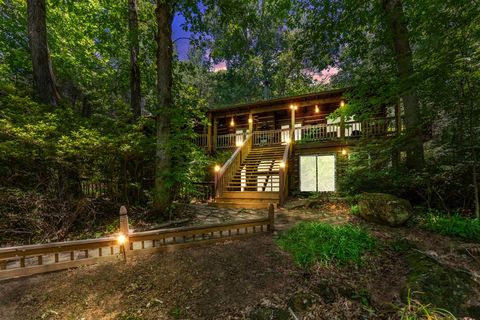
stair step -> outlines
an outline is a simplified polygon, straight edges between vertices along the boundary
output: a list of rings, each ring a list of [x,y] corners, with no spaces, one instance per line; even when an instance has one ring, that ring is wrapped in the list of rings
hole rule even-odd
[[[276,192],[223,192],[222,197],[223,198],[247,198],[274,199],[278,199],[280,193]]]
[[[241,208],[262,209],[267,209],[269,205],[270,204],[264,203],[250,203],[240,202],[242,203],[236,202],[226,202],[222,203],[216,202],[212,202],[208,205],[220,208]],[[277,205],[278,204],[274,203],[276,207]]]

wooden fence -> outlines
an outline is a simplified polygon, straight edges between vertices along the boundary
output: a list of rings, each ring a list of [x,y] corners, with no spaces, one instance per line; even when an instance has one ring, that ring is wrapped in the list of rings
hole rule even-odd
[[[129,232],[127,210],[123,206],[120,210],[120,233],[115,237],[107,237],[96,239],[83,240],[0,248],[0,280],[66,269],[108,261],[126,260],[131,256],[146,253],[172,251],[181,248],[227,240],[247,237],[261,233],[274,231],[274,212],[273,205],[269,205],[268,217],[226,223],[146,231],[142,232]]]

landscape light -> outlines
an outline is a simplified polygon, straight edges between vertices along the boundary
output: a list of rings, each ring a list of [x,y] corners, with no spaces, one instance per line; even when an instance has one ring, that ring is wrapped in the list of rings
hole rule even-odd
[[[117,237],[117,241],[119,245],[121,245],[125,244],[126,240],[126,236],[122,234],[121,234]]]
[[[219,172],[221,167],[219,165],[215,165],[214,170],[215,172]]]

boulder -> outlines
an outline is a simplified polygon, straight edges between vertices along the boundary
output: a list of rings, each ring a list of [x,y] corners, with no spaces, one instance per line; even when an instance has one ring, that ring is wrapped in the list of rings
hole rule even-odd
[[[389,194],[377,193],[364,193],[358,196],[358,214],[365,220],[385,225],[394,226],[398,226],[404,224],[413,214],[413,210],[409,201]]]

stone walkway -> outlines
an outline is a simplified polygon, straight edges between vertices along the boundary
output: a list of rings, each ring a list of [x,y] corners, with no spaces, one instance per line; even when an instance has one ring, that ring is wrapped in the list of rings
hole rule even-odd
[[[341,224],[347,222],[349,218],[344,209],[335,207],[333,211],[329,209],[328,211],[323,208],[307,208],[312,202],[305,200],[296,200],[288,203],[285,208],[279,208],[275,209],[276,229],[280,231],[287,230],[294,225],[303,221],[320,221],[333,224]],[[205,204],[191,204],[185,210],[190,211],[194,218],[187,225],[199,225],[220,223],[259,218],[264,217],[268,215],[268,209],[242,209],[234,208],[230,209],[213,207]]]

